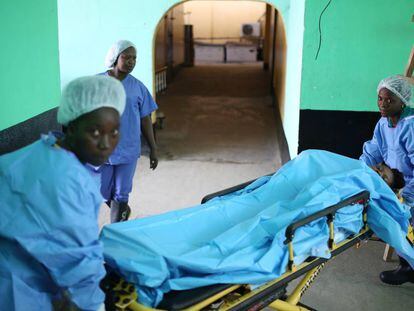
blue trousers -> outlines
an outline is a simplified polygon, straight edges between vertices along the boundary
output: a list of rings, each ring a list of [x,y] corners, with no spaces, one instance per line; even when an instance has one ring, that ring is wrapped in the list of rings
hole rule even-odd
[[[132,191],[133,178],[137,164],[137,160],[126,164],[116,164],[118,165],[104,164],[101,168],[101,192],[104,199],[108,201],[113,200],[119,202],[128,202],[130,192]]]

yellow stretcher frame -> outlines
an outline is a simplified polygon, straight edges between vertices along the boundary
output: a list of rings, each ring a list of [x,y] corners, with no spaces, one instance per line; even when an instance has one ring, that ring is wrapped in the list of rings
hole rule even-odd
[[[329,227],[329,236],[328,245],[332,258],[345,250],[353,246],[359,247],[361,241],[367,240],[372,234],[367,223],[367,211],[369,204],[369,193],[364,191],[322,211],[308,217],[289,226],[286,231],[286,243],[289,250],[289,263],[286,272],[278,278],[253,289],[248,285],[245,284],[233,285],[207,298],[181,310],[193,311],[198,310],[218,310],[223,311],[232,310],[258,310],[267,307],[273,310],[286,311],[304,311],[313,309],[300,303],[300,299],[313,282],[323,268],[326,263],[327,259],[323,258],[313,258],[297,266],[293,264],[294,249],[293,242],[294,233],[296,229],[310,222],[326,216]],[[363,227],[357,235],[351,236],[336,245],[334,242],[334,223],[335,213],[338,209],[355,204],[363,204]],[[121,279],[117,285],[112,288],[112,296],[117,298],[114,302],[115,310],[150,311],[158,311],[164,309],[156,309],[145,306],[137,302],[137,295],[132,284],[127,283]],[[285,289],[287,284],[292,280],[305,275],[289,295],[285,295]],[[412,244],[414,241],[414,236],[412,227],[410,226],[407,234],[407,238]],[[214,303],[221,300],[222,302],[217,308],[207,308]],[[284,292],[281,296],[281,288]],[[258,301],[256,297],[262,297]],[[129,288],[126,292],[125,288]]]
[[[295,271],[289,270],[280,277],[261,286],[253,290],[248,291],[248,293],[237,299],[225,303],[215,310],[225,311],[230,310],[259,310],[262,308],[267,307],[273,310],[286,311],[305,311],[313,309],[300,304],[300,299],[313,282],[325,265],[326,259],[317,258],[310,262],[305,262],[295,268]],[[292,292],[286,297],[274,299],[273,301],[264,301],[263,305],[257,308],[258,303],[254,306],[245,309],[236,307],[256,295],[262,293],[276,284],[288,279],[296,273],[302,275],[300,272],[304,270],[308,271]],[[137,297],[135,291],[133,295],[119,292],[119,301],[116,305],[118,310],[147,311],[159,311],[164,309],[159,309],[147,307],[141,304],[136,301]],[[190,311],[201,310],[207,307],[216,301],[242,288],[249,290],[251,286],[243,284],[244,285],[234,285],[221,292],[193,305],[188,308],[182,310]],[[359,246],[359,242],[369,238],[372,234],[367,227],[356,236],[345,240],[336,246],[336,251],[342,247],[349,248],[346,246]],[[121,301],[126,301],[129,303],[123,304]],[[314,266],[316,261],[318,264]]]

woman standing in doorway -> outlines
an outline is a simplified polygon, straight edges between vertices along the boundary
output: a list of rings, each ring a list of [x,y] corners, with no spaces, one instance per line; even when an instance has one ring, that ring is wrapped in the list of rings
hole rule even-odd
[[[101,191],[103,196],[111,206],[111,222],[125,221],[129,217],[131,210],[128,204],[129,196],[132,189],[133,178],[141,150],[141,131],[148,143],[150,148],[150,169],[155,169],[158,164],[157,150],[152,126],[151,113],[158,108],[150,93],[143,83],[131,75],[136,63],[137,52],[135,46],[132,42],[125,40],[119,40],[109,49],[105,61],[105,65],[110,69],[101,74],[113,77],[121,81],[127,95],[125,110],[121,117],[121,137],[118,145],[106,164],[101,167]]]

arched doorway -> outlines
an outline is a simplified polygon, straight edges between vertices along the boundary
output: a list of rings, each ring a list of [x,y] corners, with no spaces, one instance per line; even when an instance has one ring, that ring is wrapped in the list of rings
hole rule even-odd
[[[86,2],[79,0],[66,1],[58,0],[59,53],[60,78],[62,86],[77,76],[92,74],[104,71],[103,60],[108,47],[117,39],[126,38],[132,41],[137,45],[138,55],[138,62],[133,74],[145,84],[150,90],[154,88],[154,36],[159,22],[166,13],[174,6],[185,2],[176,0],[172,1],[156,2],[149,0],[136,1],[128,0],[128,10],[124,10],[122,14],[113,14],[119,10],[119,4],[114,2],[103,2],[96,0]],[[269,4],[277,8],[286,28],[286,57],[285,102],[290,105],[284,105],[283,120],[284,131],[288,142],[290,155],[295,155],[297,147],[301,71],[303,36],[304,12],[304,1],[281,0],[268,0]],[[146,212],[140,213],[140,206],[146,205],[152,215],[160,211],[151,209],[153,205],[158,205],[157,196],[162,196],[157,189],[159,185],[144,181],[135,183],[134,190],[140,200],[144,193],[149,193],[149,198],[146,202],[140,201],[136,204],[139,216],[145,216]],[[148,172],[145,162],[142,162],[139,168]],[[183,207],[187,205],[177,201],[176,207]],[[156,177],[161,172],[160,167],[154,173]],[[210,190],[200,188],[200,194]],[[145,190],[141,187],[143,182],[146,186]],[[146,177],[137,173],[138,177]]]
[[[160,20],[154,38],[154,64],[155,72],[154,81],[158,104],[165,117],[163,129],[157,133],[162,163],[161,169],[153,174],[147,172],[144,165],[143,171],[138,174],[137,189],[156,183],[158,191],[165,189],[164,194],[159,194],[159,198],[147,199],[158,203],[149,210],[141,210],[139,216],[159,213],[170,209],[181,208],[198,203],[203,195],[273,172],[286,160],[288,152],[285,144],[280,141],[284,138],[280,118],[284,89],[286,58],[286,42],[284,22],[279,13],[274,7],[262,2],[252,2],[263,9],[254,20],[261,18],[262,38],[262,59],[258,62],[218,62],[205,64],[196,61],[195,67],[181,67],[179,61],[185,62],[183,56],[184,23],[179,19],[190,14],[181,4],[170,8]],[[228,4],[239,5],[238,12],[240,16],[240,3],[247,5],[246,1],[224,1]],[[148,206],[140,191],[136,199],[143,201],[138,206]],[[196,42],[201,37],[195,33]],[[204,6],[210,1],[202,1]],[[185,3],[197,3],[196,0]],[[281,155],[281,144],[284,149]],[[183,27],[177,32],[177,27]]]

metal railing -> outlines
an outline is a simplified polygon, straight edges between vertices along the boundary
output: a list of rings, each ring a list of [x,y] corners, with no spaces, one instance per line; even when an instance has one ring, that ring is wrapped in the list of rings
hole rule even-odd
[[[165,66],[155,71],[155,89],[156,93],[159,93],[165,91],[167,87],[167,67]]]

